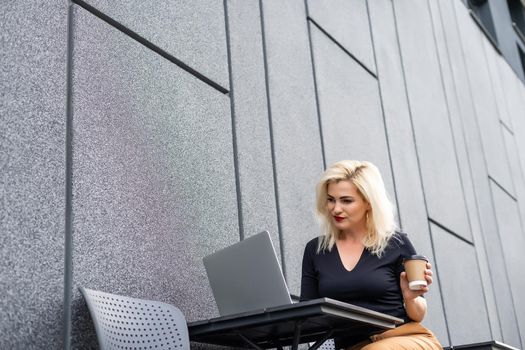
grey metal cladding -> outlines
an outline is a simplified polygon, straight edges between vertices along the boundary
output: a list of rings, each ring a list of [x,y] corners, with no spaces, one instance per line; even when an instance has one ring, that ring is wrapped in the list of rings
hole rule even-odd
[[[229,34],[231,58],[232,90],[236,135],[240,193],[244,236],[247,237],[263,230],[269,230],[278,255],[280,255],[274,180],[272,161],[272,154],[267,100],[262,32],[259,4],[258,0],[232,0],[227,3],[229,27]]]
[[[488,40],[479,30],[464,8],[456,5],[458,23],[461,27],[460,35],[466,62],[466,68],[471,85],[473,101],[482,142],[489,175],[493,178],[509,192],[514,193],[513,187],[503,141],[499,126],[499,122],[498,111],[492,86],[492,81],[490,77],[484,46],[490,46],[490,44],[483,42]]]
[[[496,184],[491,181],[491,187],[494,199],[495,208],[499,231],[500,238],[502,243],[502,257],[506,265],[506,269],[509,279],[509,286],[512,294],[512,298],[514,306],[514,312],[518,322],[519,334],[511,341],[505,341],[512,345],[519,348],[522,348],[523,339],[519,342],[520,334],[525,334],[525,296],[523,292],[525,285],[525,276],[523,272],[523,251],[525,248],[525,235],[523,231],[522,224],[518,207],[518,203]]]
[[[469,162],[460,161],[461,168],[470,167],[470,177],[462,169],[463,183],[473,239],[478,257],[479,266],[486,300],[492,335],[494,339],[501,339],[501,330],[495,296],[487,258],[484,235],[495,225],[493,213],[489,215],[480,209],[479,201],[488,199],[481,199],[488,197],[487,175],[484,153],[477,151],[482,148],[481,138],[478,131],[476,117],[468,75],[465,66],[466,64],[459,32],[460,28],[456,19],[456,10],[452,1],[440,1],[439,6],[448,56],[458,102],[457,114],[451,114],[451,119],[457,131],[462,129]],[[462,144],[457,142],[459,150]],[[484,207],[490,210],[490,205]],[[458,9],[465,11],[464,7]]]
[[[474,343],[486,340],[491,340],[491,336],[481,281],[477,265],[475,248],[432,223],[431,227],[436,255],[436,261],[443,294],[445,311],[447,316],[447,322],[452,344],[463,344]],[[470,327],[463,327],[466,323]]]
[[[270,112],[274,151],[281,239],[284,245],[286,278],[292,293],[299,294],[301,263],[305,242],[318,235],[318,227],[314,217],[315,185],[323,170],[323,161],[315,98],[315,94],[304,0],[294,0],[283,3],[276,1],[262,1],[263,25],[269,94]]]
[[[412,0],[408,1],[394,2],[394,7],[408,95],[425,194],[429,217],[455,232],[468,240],[472,239],[471,233],[468,226],[467,215],[454,144],[453,137],[448,118],[448,111],[441,78],[431,19],[427,3],[423,1]],[[414,36],[413,32],[418,32],[419,36]]]
[[[369,160],[379,167],[390,195],[395,203],[395,195],[391,171],[389,155],[381,107],[381,103],[377,79],[365,70],[323,33],[312,25],[311,30],[319,106],[323,135],[326,163],[330,164],[343,159],[356,159]]]
[[[395,178],[396,194],[402,231],[407,232],[417,251],[426,254],[434,263],[434,257],[428,223],[425,200],[419,171],[419,167],[413,135],[412,126],[404,82],[403,72],[397,38],[392,2],[388,0],[369,1],[369,9],[380,90],[386,130],[387,130],[392,167]],[[424,321],[425,325],[433,331],[444,346],[449,345],[439,283],[439,279],[435,279],[435,283],[426,297],[429,309]]]
[[[372,72],[376,72],[367,6],[366,1],[356,0],[308,0],[308,15],[325,30],[343,47]]]
[[[93,342],[92,332],[86,331],[86,311],[76,287],[83,286],[124,295],[167,302],[180,308],[189,321],[215,316],[217,312],[201,259],[216,250],[238,241],[239,237],[229,98],[84,10],[76,7],[74,18],[75,45],[74,50],[73,168],[74,262],[73,307],[73,345],[83,349]]]

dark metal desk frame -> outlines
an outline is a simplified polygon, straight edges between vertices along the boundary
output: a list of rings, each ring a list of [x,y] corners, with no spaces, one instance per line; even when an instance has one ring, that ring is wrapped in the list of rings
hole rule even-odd
[[[191,341],[227,346],[242,347],[248,345],[257,350],[272,348],[280,349],[284,346],[292,345],[292,350],[297,350],[299,343],[314,342],[309,350],[315,350],[328,339],[340,335],[358,335],[364,331],[375,331],[379,332],[394,328],[399,324],[404,323],[401,319],[346,303],[327,298],[321,298],[313,300],[223,317],[189,323],[188,328]]]

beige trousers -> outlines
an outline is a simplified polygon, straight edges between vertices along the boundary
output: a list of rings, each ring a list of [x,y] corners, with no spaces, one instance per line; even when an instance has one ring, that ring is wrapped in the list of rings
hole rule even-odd
[[[439,342],[432,332],[417,322],[409,322],[398,327],[370,337],[370,340],[363,341],[348,348],[345,350],[441,350],[443,349]]]

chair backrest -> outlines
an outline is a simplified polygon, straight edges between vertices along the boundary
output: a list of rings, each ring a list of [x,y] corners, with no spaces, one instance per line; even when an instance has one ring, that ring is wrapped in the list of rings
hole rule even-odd
[[[333,339],[329,339],[325,341],[318,349],[323,350],[336,350],[334,341]]]
[[[163,349],[190,350],[188,331],[185,317],[177,307],[164,303],[127,297],[78,287],[86,301],[95,326],[97,337],[101,350],[126,349],[140,350],[153,349],[159,350]]]

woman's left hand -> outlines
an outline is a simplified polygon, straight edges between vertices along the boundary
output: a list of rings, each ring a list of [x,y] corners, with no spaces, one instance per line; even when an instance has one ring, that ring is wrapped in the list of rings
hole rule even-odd
[[[406,272],[402,272],[400,276],[400,284],[403,297],[405,301],[409,300],[413,300],[419,296],[421,296],[429,291],[429,286],[433,281],[432,275],[433,275],[431,268],[431,264],[427,262],[427,268],[425,271],[425,278],[427,282],[427,286],[423,287],[419,290],[413,290],[409,289],[408,281],[407,277]]]

